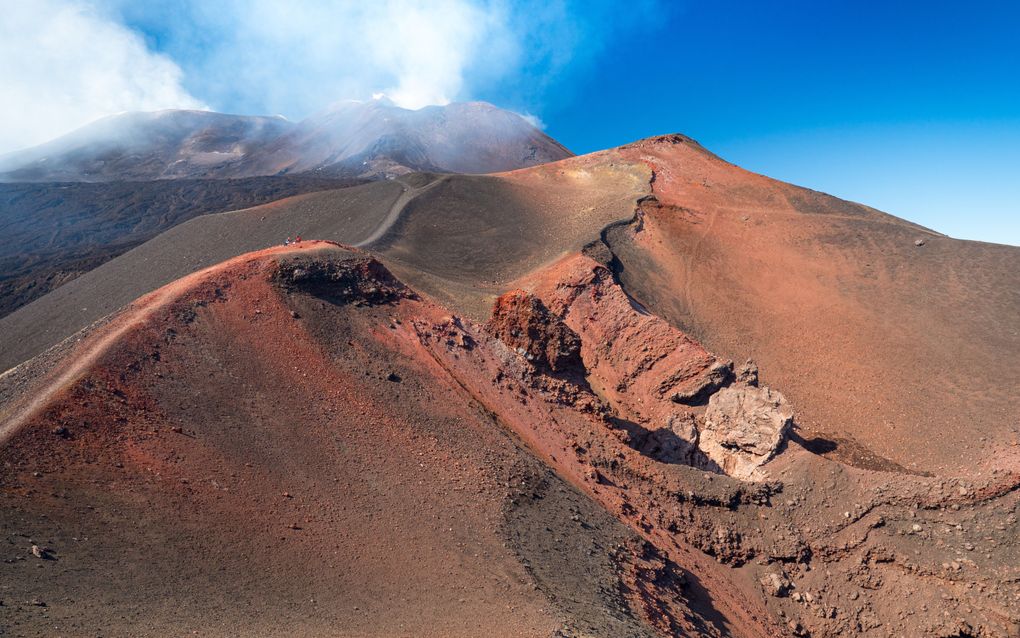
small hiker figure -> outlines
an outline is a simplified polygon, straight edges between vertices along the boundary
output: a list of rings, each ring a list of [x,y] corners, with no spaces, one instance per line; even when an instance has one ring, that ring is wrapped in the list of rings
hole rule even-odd
[[[300,236],[297,236],[294,241],[294,243],[299,243],[302,241]]]
[[[291,238],[288,236],[285,241],[284,244],[285,246],[289,246],[292,242]]]

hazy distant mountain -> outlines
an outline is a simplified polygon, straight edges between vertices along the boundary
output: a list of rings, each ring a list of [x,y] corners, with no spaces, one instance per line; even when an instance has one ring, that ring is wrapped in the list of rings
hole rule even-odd
[[[234,169],[247,155],[293,128],[294,124],[282,118],[229,115],[205,111],[167,110],[155,112],[130,112],[106,117],[73,132],[39,146],[0,157],[0,175],[6,181],[96,181],[164,179],[169,178],[238,176]]]
[[[7,181],[100,181],[216,177],[243,177],[315,171],[333,176],[375,177],[423,170],[445,172],[486,173],[526,167],[571,156],[570,152],[519,115],[482,102],[459,103],[408,110],[382,99],[365,102],[343,101],[296,124],[281,117],[241,116],[199,111],[168,111],[123,114],[107,117],[46,144],[0,157],[0,179]]]
[[[250,170],[264,172],[339,169],[349,172],[403,172],[407,169],[467,173],[485,173],[516,169],[569,157],[571,152],[518,115],[483,102],[456,103],[445,106],[431,106],[415,111],[400,108],[384,99],[367,102],[348,101],[339,103],[304,120],[278,139],[252,154]]]

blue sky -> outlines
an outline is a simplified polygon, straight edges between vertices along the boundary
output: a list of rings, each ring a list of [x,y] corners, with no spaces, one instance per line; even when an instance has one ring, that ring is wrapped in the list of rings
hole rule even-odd
[[[0,130],[0,152],[41,142],[110,112],[181,107],[301,118],[341,98],[365,98],[380,90],[408,108],[453,100],[482,99],[541,119],[548,133],[579,154],[666,132],[685,132],[721,156],[748,169],[880,208],[956,237],[1020,245],[1020,2],[727,1],[481,0],[241,0],[151,2],[140,0],[0,0],[6,18],[0,23],[0,118],[10,125]]]
[[[956,237],[1020,245],[1020,2],[861,2],[691,2],[608,47],[598,63],[567,79],[559,94],[550,95],[541,115],[550,133],[577,152],[586,152],[653,134],[676,131],[691,135],[716,153],[748,169],[880,208]]]

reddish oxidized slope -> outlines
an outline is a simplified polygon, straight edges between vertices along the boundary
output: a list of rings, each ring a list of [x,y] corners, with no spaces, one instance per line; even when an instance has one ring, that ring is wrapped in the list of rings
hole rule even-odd
[[[11,544],[27,553],[27,534],[52,540],[55,562],[16,561],[20,598],[49,597],[47,612],[19,602],[16,618],[37,633],[54,624],[94,628],[119,613],[126,632],[159,635],[198,625],[205,633],[317,634],[338,626],[355,635],[550,635],[616,635],[1013,636],[1020,630],[1018,528],[1020,465],[1011,427],[1018,346],[1013,335],[994,331],[1012,313],[1016,251],[949,240],[871,210],[740,171],[682,138],[665,138],[496,178],[454,179],[404,214],[374,249],[441,305],[400,284],[377,262],[307,245],[242,258],[151,294],[86,337],[3,377],[4,417],[13,438],[3,450],[3,524]],[[602,226],[631,215],[617,203],[630,200],[650,166],[652,196],[634,201],[634,223]],[[85,565],[105,584],[73,585],[74,566]],[[487,322],[470,320],[483,302],[496,299]],[[181,613],[154,604],[162,597],[184,607]],[[513,207],[497,208],[492,197],[511,196]]]
[[[899,465],[913,471],[951,474],[970,473],[1018,439],[1017,418],[1020,410],[1020,332],[1006,328],[1020,312],[1020,249],[951,239],[870,208],[752,174],[723,161],[682,137],[643,141],[619,150],[623,157],[647,163],[655,173],[652,198],[642,205],[640,227],[619,228],[608,234],[628,291],[655,313],[697,335],[707,346],[733,359],[754,358],[767,376],[797,407],[799,423],[809,434],[838,442],[834,453],[849,461],[875,467]]]
[[[14,580],[5,603],[24,634],[89,632],[103,626],[138,636],[196,631],[208,635],[319,635],[339,626],[352,635],[551,635],[645,636],[664,631],[767,636],[772,625],[754,595],[728,583],[723,569],[673,539],[638,536],[553,476],[509,434],[519,434],[540,455],[587,431],[592,454],[623,454],[644,462],[609,429],[603,403],[583,385],[549,376],[475,324],[454,318],[396,281],[376,262],[317,242],[244,256],[181,280],[138,301],[59,354],[57,365],[34,380],[8,374],[5,390],[22,396],[5,404],[0,519],[12,550]],[[562,475],[587,490],[598,471],[569,459],[549,456]],[[627,507],[628,495],[595,487],[591,492],[615,511]],[[541,430],[559,418],[567,427]]]
[[[544,474],[466,400],[449,400],[461,391],[418,346],[406,317],[435,313],[368,261],[337,262],[337,250],[312,244],[293,252],[274,250],[243,258],[181,281],[140,301],[82,342],[56,369],[45,401],[30,407],[2,454],[2,528],[9,545],[4,558],[27,557],[13,563],[4,598],[5,615],[28,635],[93,633],[101,628],[125,635],[321,635],[341,627],[347,635],[548,635],[567,619],[534,586],[501,530],[511,480]],[[32,544],[50,548],[54,560],[38,560],[28,553]]]
[[[497,343],[481,348],[492,339],[461,321],[417,328],[453,373],[545,459],[689,573],[688,605],[696,607],[699,587],[707,589],[737,636],[779,632],[760,607],[761,600],[790,633],[822,636],[877,635],[891,630],[906,635],[1008,635],[1016,629],[1018,590],[1012,581],[1017,548],[1008,535],[1017,526],[1017,470],[994,469],[979,480],[932,478],[851,468],[810,454],[795,441],[770,451],[780,456],[751,473],[763,482],[747,483],[715,473],[732,466],[727,459],[747,453],[744,448],[723,446],[723,459],[704,439],[720,413],[733,423],[748,419],[746,397],[758,392],[775,398],[774,391],[757,387],[756,375],[748,365],[735,373],[691,339],[633,303],[613,281],[609,270],[588,257],[577,255],[519,284],[534,295],[580,339],[583,371],[552,372],[527,360],[530,349],[514,337],[502,353]],[[536,302],[521,303],[527,293],[513,291],[497,304],[498,334],[515,334],[504,322],[506,305],[534,307]],[[780,424],[789,418],[789,404],[775,402]],[[518,335],[529,334],[530,314],[524,313]],[[981,547],[986,552],[981,563],[965,556]],[[967,582],[989,583],[979,588],[960,589]],[[722,569],[705,560],[708,555],[730,568]],[[557,336],[562,327],[536,333]]]

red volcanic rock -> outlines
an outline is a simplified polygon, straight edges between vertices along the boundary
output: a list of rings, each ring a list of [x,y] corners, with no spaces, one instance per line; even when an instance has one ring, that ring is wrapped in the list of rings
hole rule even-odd
[[[539,298],[520,290],[515,290],[502,295],[495,303],[491,318],[486,326],[488,331],[538,367],[545,367],[555,372],[581,368],[581,341],[577,334],[556,317],[551,314]]]
[[[874,209],[755,174],[728,163],[681,135],[648,139],[619,149],[620,158],[641,162],[655,171],[650,186],[655,201],[646,201],[636,222],[607,234],[625,289],[647,310],[688,331],[720,356],[741,361],[750,356],[762,367],[764,381],[778,389],[797,407],[798,424],[807,437],[854,439],[860,445],[827,446],[829,455],[871,470],[899,466],[914,471],[951,474],[983,471],[988,460],[1004,470],[1011,465],[998,450],[1015,439],[1015,414],[1020,413],[1020,333],[1002,329],[1020,314],[1020,251],[1014,247],[955,240]]]
[[[654,429],[666,425],[675,414],[685,411],[674,399],[677,395],[691,396],[709,394],[725,382],[719,370],[730,370],[729,363],[719,359],[681,331],[637,306],[614,280],[610,270],[584,255],[576,255],[555,265],[535,284],[536,292],[581,339],[581,355],[593,386],[620,411],[621,415]]]
[[[708,406],[678,403],[673,396],[707,386],[724,360],[632,300],[606,267],[580,254],[547,266],[498,302],[494,319],[484,327],[414,293],[368,255],[309,242],[241,257],[156,291],[44,359],[0,378],[6,397],[0,431],[9,436],[0,464],[0,524],[58,549],[53,561],[11,564],[16,596],[51,600],[48,623],[17,610],[16,620],[44,636],[57,621],[135,629],[143,623],[158,635],[177,635],[216,616],[231,626],[208,634],[321,635],[334,626],[364,637],[436,632],[441,635],[550,636],[562,623],[584,623],[585,635],[781,636],[788,622],[825,638],[858,634],[859,618],[906,635],[950,635],[958,627],[988,627],[987,636],[1013,636],[1017,588],[1009,566],[1019,493],[1016,476],[990,474],[984,482],[956,482],[895,472],[872,472],[835,463],[792,444],[763,468],[773,480],[748,482],[705,469],[740,471],[694,445],[717,434],[729,453],[774,454],[773,438],[786,424],[783,400],[751,385],[753,368],[742,369],[736,386],[709,391]],[[152,604],[153,592],[179,605],[171,614]],[[13,387],[36,366],[44,366],[36,384]],[[553,371],[566,359],[585,375]],[[143,559],[118,550],[144,545]],[[56,426],[74,432],[67,440],[53,433]],[[119,618],[138,609],[145,620]],[[87,603],[95,590],[103,604]]]

